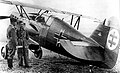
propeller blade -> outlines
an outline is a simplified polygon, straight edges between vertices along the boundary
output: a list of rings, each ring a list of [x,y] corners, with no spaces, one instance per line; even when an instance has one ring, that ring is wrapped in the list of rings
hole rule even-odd
[[[0,16],[0,19],[3,19],[10,18],[10,16]]]

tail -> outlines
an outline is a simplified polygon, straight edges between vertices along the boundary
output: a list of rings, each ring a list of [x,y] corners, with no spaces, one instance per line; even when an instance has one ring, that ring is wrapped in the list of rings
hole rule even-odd
[[[104,50],[103,52],[104,60],[102,61],[103,65],[101,65],[102,67],[107,68],[113,68],[115,65],[118,57],[120,44],[120,36],[119,23],[116,18],[112,17],[107,21],[105,19],[104,22],[100,24],[90,37],[94,40],[99,44],[101,45]]]

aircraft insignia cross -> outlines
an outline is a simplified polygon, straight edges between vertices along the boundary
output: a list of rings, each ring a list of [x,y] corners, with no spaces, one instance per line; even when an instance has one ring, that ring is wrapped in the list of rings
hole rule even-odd
[[[119,34],[118,30],[114,29],[110,30],[110,31],[107,38],[107,48],[111,50],[112,50],[116,49],[119,43]]]
[[[117,39],[117,36],[115,36],[115,31],[112,35],[111,33],[110,35],[112,39],[113,40],[108,40],[109,44],[110,42],[110,47],[113,47],[111,46],[116,44],[116,42],[115,44],[114,39]]]

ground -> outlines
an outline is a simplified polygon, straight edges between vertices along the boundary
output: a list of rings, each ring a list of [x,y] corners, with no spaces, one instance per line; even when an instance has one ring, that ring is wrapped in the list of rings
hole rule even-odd
[[[36,59],[32,53],[32,56],[30,56],[29,64],[33,67],[29,68],[25,68],[27,69],[18,66],[18,62],[17,58],[14,58],[14,68],[11,70],[8,69],[7,65],[7,61],[3,59],[0,59],[0,73],[117,73],[120,71],[116,71],[115,68],[110,70],[102,69],[96,67],[92,69],[92,71],[90,70],[90,66],[86,66],[79,63],[78,62],[78,61],[72,59],[58,54],[47,50],[43,50],[43,55],[42,59]]]

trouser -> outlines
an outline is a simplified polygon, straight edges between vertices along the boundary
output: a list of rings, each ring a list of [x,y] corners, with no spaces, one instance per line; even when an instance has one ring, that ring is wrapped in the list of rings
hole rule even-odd
[[[15,54],[15,47],[13,45],[11,48],[11,45],[8,49],[8,51],[7,56],[8,54],[7,59],[8,67],[11,68],[13,67],[13,57]]]
[[[27,48],[18,48],[17,54],[18,53],[19,66],[23,66],[23,60],[25,65],[26,66],[30,66],[28,64],[28,60],[27,56],[28,52]]]
[[[14,67],[13,66],[13,59],[8,59],[7,61],[9,69],[10,68]]]

